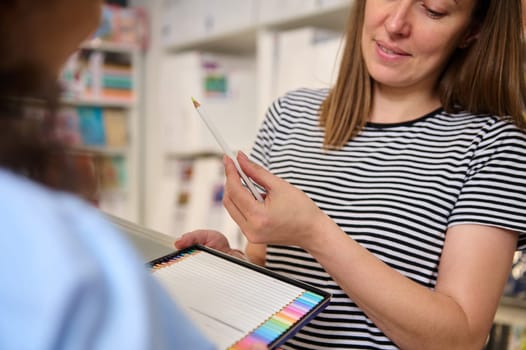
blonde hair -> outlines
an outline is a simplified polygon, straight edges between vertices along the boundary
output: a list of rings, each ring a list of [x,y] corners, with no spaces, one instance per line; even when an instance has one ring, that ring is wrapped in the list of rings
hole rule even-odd
[[[522,113],[526,103],[525,79],[523,66],[524,60],[524,49],[522,38],[521,0],[504,1],[500,0],[478,0],[473,13],[473,25],[479,29],[478,37],[469,47],[456,49],[438,83],[438,90],[443,107],[448,112],[466,110],[472,113],[486,113],[511,119],[519,128],[526,129],[526,123]],[[324,148],[340,148],[360,131],[366,124],[372,104],[372,80],[368,72],[362,55],[361,40],[366,0],[357,0],[352,7],[347,26],[345,44],[337,80],[320,108],[320,124],[325,133]]]

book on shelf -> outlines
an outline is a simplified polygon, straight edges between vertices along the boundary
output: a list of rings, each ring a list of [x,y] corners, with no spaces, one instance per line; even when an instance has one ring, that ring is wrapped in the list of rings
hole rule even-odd
[[[88,148],[95,146],[101,153],[105,150],[116,150],[124,148],[128,145],[128,128],[126,110],[115,108],[105,108],[93,106],[79,106],[77,107],[66,107],[60,110],[57,116],[59,125],[57,135],[65,144],[79,148],[85,147]]]
[[[129,54],[103,52],[101,51],[81,50],[70,57],[63,69],[61,80],[65,98],[73,100],[97,100],[101,101],[109,100],[127,102],[131,102],[134,98],[134,88],[132,60]]]
[[[79,129],[82,140],[82,145],[97,146],[101,146],[105,145],[105,134],[102,108],[98,107],[77,107],[77,111],[79,120]]]
[[[105,133],[105,142],[107,146],[119,148],[120,147],[125,147],[128,142],[128,137],[127,118],[125,112],[121,109],[104,109],[103,113],[103,117]]]

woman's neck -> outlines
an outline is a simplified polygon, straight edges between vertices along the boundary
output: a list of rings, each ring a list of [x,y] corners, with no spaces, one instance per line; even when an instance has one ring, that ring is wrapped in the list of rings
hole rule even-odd
[[[375,84],[373,98],[373,102],[369,119],[370,122],[379,123],[396,123],[405,122],[420,118],[422,116],[441,106],[440,100],[436,93],[424,90],[417,90],[409,92],[407,90],[396,88],[386,88]]]

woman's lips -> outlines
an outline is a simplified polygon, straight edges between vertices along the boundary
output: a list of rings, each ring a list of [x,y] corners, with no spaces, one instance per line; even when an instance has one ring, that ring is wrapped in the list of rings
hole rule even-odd
[[[410,54],[403,50],[395,46],[389,45],[386,44],[376,40],[376,44],[379,50],[388,55],[406,56],[410,56]]]
[[[376,52],[377,58],[382,62],[386,64],[397,64],[401,63],[411,57],[412,55],[396,46],[388,45],[378,41],[375,42]]]

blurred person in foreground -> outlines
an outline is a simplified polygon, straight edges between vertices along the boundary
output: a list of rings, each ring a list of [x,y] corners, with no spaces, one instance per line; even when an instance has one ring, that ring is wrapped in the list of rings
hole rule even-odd
[[[58,106],[59,89],[56,80],[63,63],[97,27],[101,10],[101,0],[1,0],[0,5],[0,137],[0,249],[0,349],[62,349],[67,350],[76,349],[214,349],[213,345],[195,328],[148,272],[138,255],[115,229],[98,211],[80,197],[89,197],[94,188],[90,175],[76,169],[70,153],[58,140],[55,116]],[[44,115],[32,112],[36,108],[44,111]]]

